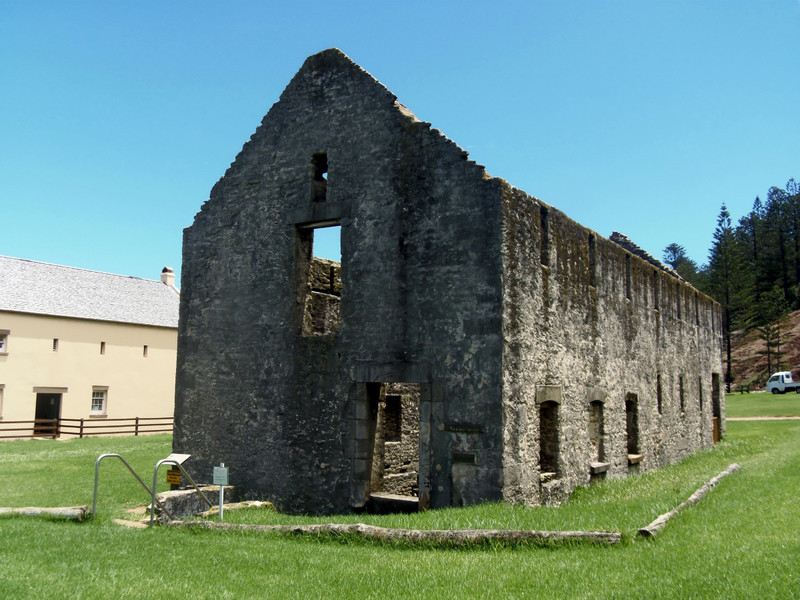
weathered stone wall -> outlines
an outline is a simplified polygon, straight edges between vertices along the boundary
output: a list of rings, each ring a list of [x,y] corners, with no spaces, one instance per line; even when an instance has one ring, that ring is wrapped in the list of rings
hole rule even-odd
[[[222,461],[230,468],[230,481],[248,496],[271,500],[282,511],[322,513],[364,508],[378,480],[415,466],[418,488],[404,484],[397,491],[418,493],[421,506],[459,505],[499,499],[529,503],[556,502],[592,476],[619,476],[668,463],[710,443],[712,405],[724,417],[724,396],[711,402],[721,374],[719,313],[710,299],[528,195],[489,175],[455,144],[410,113],[382,85],[337,50],[329,50],[308,58],[219,183],[185,234],[179,335],[174,450],[192,454],[190,469],[205,474]],[[402,389],[401,384],[415,384],[417,420],[402,431],[403,440],[417,429],[417,466],[407,454],[413,446],[401,443],[396,457],[380,439],[386,390]],[[313,258],[314,228],[341,224],[342,265]],[[638,453],[628,453],[628,420],[624,403],[635,395]],[[590,402],[602,403],[603,427],[590,425]]]
[[[559,211],[508,185],[504,191],[504,335],[507,342],[504,355],[505,498],[528,503],[558,502],[577,485],[588,483],[594,472],[618,476],[667,464],[712,444],[713,416],[724,417],[724,398],[718,381],[722,372],[720,315],[716,304],[690,286],[569,219]],[[540,419],[542,403],[558,402],[559,452],[557,477],[543,482],[540,464],[541,442],[551,443]],[[684,407],[680,402],[681,380],[684,391]],[[633,410],[626,413],[626,399]],[[596,422],[602,412],[602,425]],[[606,468],[592,463],[607,463]]]

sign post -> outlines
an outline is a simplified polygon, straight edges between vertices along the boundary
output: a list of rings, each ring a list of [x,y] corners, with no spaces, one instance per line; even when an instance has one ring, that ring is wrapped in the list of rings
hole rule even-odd
[[[220,463],[220,467],[214,467],[213,474],[213,484],[218,485],[219,487],[219,514],[220,522],[223,521],[224,497],[224,486],[228,486],[228,468],[224,467],[224,463]]]

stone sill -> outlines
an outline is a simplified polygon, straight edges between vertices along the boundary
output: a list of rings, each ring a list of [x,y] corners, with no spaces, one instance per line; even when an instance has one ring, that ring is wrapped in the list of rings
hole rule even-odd
[[[591,462],[590,465],[590,473],[593,475],[602,473],[607,472],[610,466],[610,463],[604,462]]]
[[[557,473],[553,472],[541,472],[540,475],[540,482],[542,483],[546,483],[556,479],[556,477]]]
[[[108,418],[107,415],[108,414],[90,414],[89,417],[91,419],[104,419]]]
[[[639,454],[629,454],[627,455],[628,459],[628,464],[630,465],[637,464],[641,462],[643,458],[643,455]]]

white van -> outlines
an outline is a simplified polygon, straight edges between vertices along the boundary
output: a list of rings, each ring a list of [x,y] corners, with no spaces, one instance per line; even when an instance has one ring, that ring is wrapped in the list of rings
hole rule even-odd
[[[793,390],[797,393],[800,393],[800,382],[793,382],[792,376],[791,372],[776,372],[768,379],[766,386],[766,391],[775,394],[781,394]]]

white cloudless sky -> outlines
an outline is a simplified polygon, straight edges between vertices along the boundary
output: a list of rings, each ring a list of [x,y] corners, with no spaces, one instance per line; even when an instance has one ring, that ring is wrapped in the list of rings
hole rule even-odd
[[[679,242],[698,263],[705,262],[721,204],[726,203],[735,221],[750,211],[755,197],[800,176],[800,2],[796,0],[673,0],[497,1],[316,2],[140,0],[135,2],[0,0],[0,254],[154,279],[166,264],[180,272],[182,231],[308,55],[337,46],[389,88],[410,110],[461,146],[491,174],[503,178],[605,236],[619,230],[659,259],[666,244]]]

